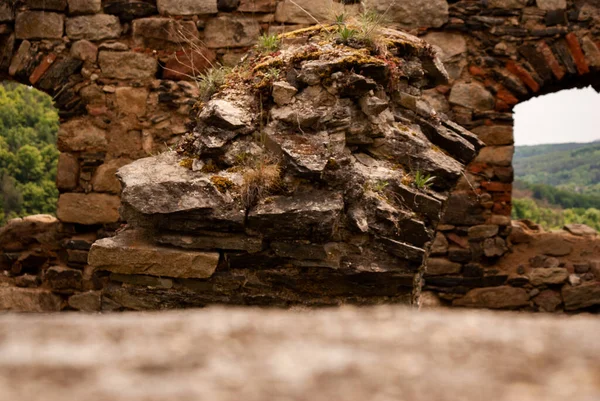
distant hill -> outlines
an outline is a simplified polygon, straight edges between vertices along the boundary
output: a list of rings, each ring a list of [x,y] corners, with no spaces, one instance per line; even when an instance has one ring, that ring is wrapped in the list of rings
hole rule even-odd
[[[516,147],[514,159],[515,179],[513,206],[513,218],[526,218],[537,222],[548,228],[559,228],[568,223],[584,223],[600,231],[600,141],[590,143],[576,143],[552,144]]]
[[[589,143],[573,143],[542,145],[524,146],[516,146],[514,160],[515,176],[516,180],[531,184],[543,184],[552,186],[562,190],[582,194],[600,196],[600,141]]]

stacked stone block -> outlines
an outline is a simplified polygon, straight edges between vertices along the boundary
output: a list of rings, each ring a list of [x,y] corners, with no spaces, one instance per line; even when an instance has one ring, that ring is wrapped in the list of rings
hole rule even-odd
[[[118,214],[120,185],[113,175],[117,168],[133,160],[160,152],[176,143],[180,135],[186,132],[198,90],[187,79],[218,61],[231,66],[239,61],[261,33],[278,33],[329,20],[344,8],[341,1],[295,0],[307,13],[288,0],[195,1],[187,0],[10,0],[0,3],[0,78],[13,80],[33,86],[52,95],[61,117],[59,140],[60,155],[57,182],[60,192],[58,215],[68,233],[96,237],[111,234],[120,225]],[[435,256],[453,262],[447,282],[430,281],[433,290],[460,295],[456,290],[471,279],[465,275],[475,267],[489,273],[511,248],[509,240],[512,179],[512,109],[517,103],[539,95],[574,86],[593,85],[597,88],[600,65],[600,12],[595,1],[505,0],[447,2],[443,0],[406,2],[370,1],[370,7],[385,13],[390,24],[417,34],[440,49],[440,55],[450,75],[450,83],[425,91],[425,98],[438,111],[473,131],[486,145],[450,199],[446,221],[440,226],[439,241],[449,243],[448,250]],[[471,238],[470,226],[498,226],[498,233],[486,238]],[[349,14],[357,11],[358,5],[350,4],[344,7]],[[496,284],[502,279],[495,278],[477,286]]]

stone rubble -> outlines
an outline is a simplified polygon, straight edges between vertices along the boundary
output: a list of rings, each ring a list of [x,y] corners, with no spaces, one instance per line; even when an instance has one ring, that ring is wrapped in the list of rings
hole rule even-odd
[[[436,84],[446,74],[428,44],[404,33],[385,30],[389,43],[385,57],[374,50],[355,48],[328,39],[331,26],[285,34],[294,42],[271,54],[252,52],[247,61],[231,72],[223,88],[202,105],[194,131],[185,136],[177,151],[133,162],[117,171],[122,184],[122,215],[129,227],[114,238],[99,240],[91,248],[89,262],[97,272],[110,272],[104,294],[127,309],[142,309],[223,303],[318,304],[399,302],[406,303],[419,294],[418,278],[448,195],[469,162],[483,145],[472,133],[438,118],[433,110],[424,116],[411,107],[403,107],[404,94],[419,98],[421,90]],[[171,287],[134,285],[131,280],[115,280],[113,274],[174,279]],[[433,274],[457,273],[461,265],[443,262],[431,265]],[[415,183],[419,175],[434,177],[428,185]],[[495,232],[483,232],[482,236],[493,236]]]

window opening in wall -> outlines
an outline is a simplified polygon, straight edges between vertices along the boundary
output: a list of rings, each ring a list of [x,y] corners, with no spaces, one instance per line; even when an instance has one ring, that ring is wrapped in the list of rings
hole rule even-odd
[[[515,181],[513,196],[513,219],[529,219],[547,229],[561,228],[567,223],[584,223],[600,231],[600,94],[590,87],[585,88],[566,90],[535,98],[516,106],[515,111],[515,153],[514,157]]]
[[[0,227],[11,218],[40,213],[55,214],[58,192],[55,184],[59,152],[56,147],[59,119],[57,111],[53,106],[50,96],[30,87],[5,80],[0,85]]]

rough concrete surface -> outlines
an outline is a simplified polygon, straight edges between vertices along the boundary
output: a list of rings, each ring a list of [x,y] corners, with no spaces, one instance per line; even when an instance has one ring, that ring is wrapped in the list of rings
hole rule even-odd
[[[590,316],[566,317],[463,311],[417,311],[396,307],[378,307],[363,309],[348,308],[299,311],[212,308],[196,311],[160,313],[127,313],[115,315],[0,315],[0,400],[88,401],[241,400],[355,401],[372,400],[450,401],[459,400],[537,401],[567,400],[590,401],[600,399],[600,320]]]

